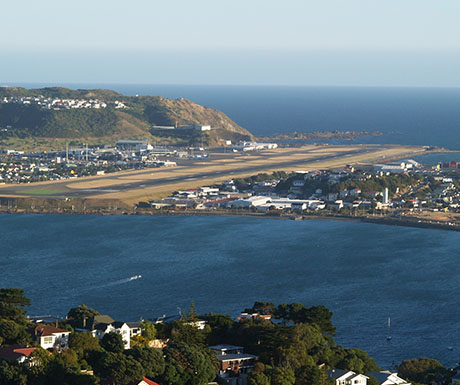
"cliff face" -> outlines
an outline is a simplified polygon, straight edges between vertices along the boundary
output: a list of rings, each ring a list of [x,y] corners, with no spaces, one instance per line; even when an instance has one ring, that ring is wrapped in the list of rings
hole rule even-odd
[[[223,139],[241,140],[253,138],[252,134],[237,124],[222,112],[203,106],[182,98],[174,100],[156,96],[128,97],[109,90],[74,90],[63,88],[28,89],[12,87],[0,87],[0,100],[6,99],[0,106],[0,128],[4,129],[1,133],[2,138],[8,137],[31,138],[99,138],[112,139],[145,137],[151,138],[158,142],[187,144],[187,140],[193,143],[197,141],[197,133],[185,133],[180,130],[156,130],[153,126],[168,126],[193,124],[210,125],[216,129],[209,133],[199,133],[200,140],[209,145],[219,144]],[[26,102],[11,98],[30,98],[28,97],[52,99],[96,100],[108,104],[102,108],[67,108],[54,105],[50,108],[45,108],[34,101]],[[125,106],[120,109],[117,103],[121,103]]]
[[[150,123],[158,125],[174,125],[176,122],[178,125],[197,124],[210,125],[215,128],[226,130],[244,135],[251,135],[248,131],[237,124],[222,112],[214,109],[203,106],[183,98],[173,100],[161,97],[140,97],[141,101],[146,104],[144,112],[146,117]]]

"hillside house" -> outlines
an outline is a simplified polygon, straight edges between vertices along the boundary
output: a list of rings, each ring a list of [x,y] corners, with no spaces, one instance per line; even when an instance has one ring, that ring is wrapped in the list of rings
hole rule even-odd
[[[52,326],[48,325],[41,325],[33,328],[33,337],[39,344],[43,349],[60,349],[67,348],[69,339],[70,331]]]
[[[247,376],[253,369],[258,357],[254,355],[244,353],[244,348],[239,346],[227,345],[216,345],[208,347],[215,353],[218,362],[219,360],[218,382],[219,384],[232,385],[247,385]]]
[[[0,347],[0,361],[4,360],[9,361],[15,361],[19,364],[22,364],[28,360],[30,356],[37,348],[33,348],[24,346],[10,346],[8,347]]]
[[[114,332],[119,333],[122,337],[125,349],[130,349],[130,342],[132,333],[140,333],[140,325],[137,323],[133,323],[132,329],[126,322],[122,322],[113,320],[110,316],[106,315],[96,315],[89,321],[84,329],[79,329],[78,331],[86,332],[90,332],[94,337],[98,339],[102,339],[106,333]]]
[[[335,385],[366,385],[368,377],[364,375],[360,374],[354,373],[356,372],[339,369],[331,369],[326,372],[327,376],[331,379],[335,381]]]
[[[376,378],[380,385],[411,385],[410,383],[403,379],[398,376],[397,373],[393,373],[389,371],[381,371],[379,372],[376,371],[372,372],[366,373],[367,376]]]

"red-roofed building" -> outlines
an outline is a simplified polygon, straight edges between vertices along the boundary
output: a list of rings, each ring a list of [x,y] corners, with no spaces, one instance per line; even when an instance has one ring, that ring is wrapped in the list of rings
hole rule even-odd
[[[34,328],[34,337],[41,347],[45,349],[60,349],[68,347],[68,343],[70,331],[52,326],[48,325],[41,325]]]
[[[6,360],[10,361],[15,360],[21,364],[25,362],[36,349],[37,348],[33,348],[22,346],[12,346],[8,347],[0,347],[0,360]]]
[[[144,376],[142,380],[138,380],[130,382],[129,385],[159,385],[159,384],[151,380]]]
[[[139,382],[135,384],[137,385],[160,385],[155,382],[145,377],[143,377],[143,379]]]

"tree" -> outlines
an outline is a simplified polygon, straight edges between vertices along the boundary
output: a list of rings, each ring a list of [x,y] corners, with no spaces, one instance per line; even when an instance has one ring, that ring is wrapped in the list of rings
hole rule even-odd
[[[193,301],[191,301],[191,302],[188,313],[186,318],[188,322],[194,322],[198,321],[198,316],[196,312],[195,306]]]
[[[335,365],[339,368],[346,370],[351,370],[360,373],[366,373],[372,371],[379,371],[380,369],[376,363],[375,360],[370,357],[363,351],[359,349],[344,349],[345,354],[340,361]]]
[[[248,385],[270,385],[270,379],[267,375],[262,372],[257,372],[253,371],[255,372],[250,373],[248,377]]]
[[[274,368],[269,370],[270,379],[271,379],[270,383],[273,385],[294,385],[296,380],[295,375],[293,370],[289,368],[276,367]]]
[[[274,316],[278,319],[282,319],[283,321],[287,321],[289,318],[289,305],[287,304],[280,304],[276,309]]]
[[[258,313],[264,315],[273,315],[275,312],[275,306],[273,302],[256,301],[253,306],[252,308],[246,309],[245,308],[245,312],[252,313]]]
[[[0,319],[0,336],[3,340],[4,341],[9,344],[15,343],[20,331],[20,325],[13,321],[5,319]]]
[[[336,329],[332,323],[331,320],[333,313],[323,306],[313,306],[308,308],[306,312],[306,323],[314,323],[319,326],[322,332],[328,334],[335,335]]]
[[[119,353],[123,352],[124,348],[124,345],[122,337],[119,333],[115,332],[109,332],[104,335],[100,343],[101,347],[105,349],[106,351],[114,353]]]
[[[217,361],[213,353],[206,349],[196,346],[190,346],[183,343],[173,343],[164,349],[165,359],[165,371],[162,378],[164,384],[171,385],[204,385],[213,380],[216,375],[217,365]]]
[[[139,362],[142,367],[144,371],[144,375],[150,378],[155,378],[163,374],[165,369],[165,361],[163,355],[158,351],[152,348],[146,347],[141,347],[137,346],[129,350],[125,353],[130,356],[138,362]]]
[[[119,353],[108,352],[103,356],[101,360],[95,368],[95,373],[102,378],[106,378],[118,385],[125,385],[144,376],[144,371],[141,365],[133,357]]]
[[[335,381],[331,381],[326,374],[324,370],[319,369],[316,365],[306,365],[301,367],[295,372],[296,380],[296,385],[333,385]]]
[[[406,360],[402,362],[398,369],[398,375],[407,380],[419,383],[425,384],[440,383],[444,382],[447,372],[443,365],[436,360],[428,358],[422,358],[420,359],[414,359]]]
[[[24,296],[24,290],[17,288],[2,288],[0,291],[0,317],[6,319],[12,320],[19,323],[28,323],[24,316],[26,312],[22,307],[30,306],[30,300]]]
[[[78,362],[77,354],[70,350],[65,352],[51,354],[43,367],[43,379],[42,383],[49,385],[73,384],[76,381],[71,381],[80,374],[80,366]]]
[[[153,340],[156,338],[157,332],[154,324],[146,320],[145,320],[143,321],[142,321],[140,326],[142,331],[141,333],[142,337],[144,337],[149,340]]]
[[[140,347],[148,347],[149,345],[149,340],[141,335],[135,335],[131,337],[130,342],[131,347],[139,346]]]
[[[0,361],[0,385],[27,385],[27,377],[22,368],[18,364],[4,361]]]
[[[86,321],[92,319],[96,315],[100,315],[97,311],[91,308],[84,304],[82,304],[75,308],[70,309],[67,316],[71,325],[74,327],[78,327],[82,328],[86,327]]]
[[[207,345],[214,345],[226,342],[230,340],[232,333],[231,333],[233,326],[235,323],[231,317],[227,315],[213,314],[206,314],[203,318],[211,329],[210,333],[207,336]]]
[[[49,364],[53,358],[51,354],[47,351],[41,348],[37,348],[34,352],[31,353],[30,358],[34,365],[29,366],[28,371],[28,378],[34,378],[36,383],[47,383],[44,380],[46,376],[47,368]]]
[[[88,354],[89,352],[100,351],[101,349],[98,339],[94,337],[91,333],[71,333],[69,339],[69,348],[75,351],[80,359],[87,359]]]
[[[184,343],[188,345],[197,345],[204,346],[205,336],[205,332],[199,329],[195,326],[187,323],[181,320],[179,320],[174,322],[172,331],[171,332],[171,340],[174,342],[179,342]]]

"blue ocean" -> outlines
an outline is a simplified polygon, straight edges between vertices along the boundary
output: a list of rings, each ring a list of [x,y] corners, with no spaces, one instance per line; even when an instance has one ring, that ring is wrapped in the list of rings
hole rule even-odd
[[[324,220],[298,221],[247,218],[199,217],[44,215],[0,215],[0,267],[0,287],[22,287],[33,302],[28,312],[33,315],[53,314],[65,315],[70,308],[83,303],[120,320],[135,320],[186,311],[193,300],[199,313],[220,312],[235,316],[258,300],[286,303],[301,302],[308,306],[323,304],[333,311],[333,321],[337,328],[336,341],[348,347],[358,347],[370,353],[382,367],[390,368],[404,359],[425,356],[436,358],[448,366],[458,362],[460,341],[458,294],[460,290],[460,268],[458,262],[458,248],[460,233],[445,231]],[[387,325],[388,316],[392,319],[390,331]],[[389,333],[392,341],[385,340]],[[141,274],[140,279],[130,279]]]

